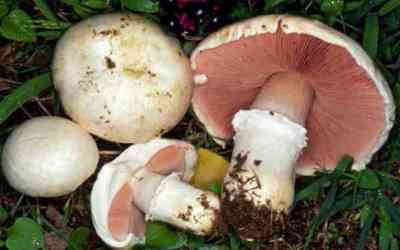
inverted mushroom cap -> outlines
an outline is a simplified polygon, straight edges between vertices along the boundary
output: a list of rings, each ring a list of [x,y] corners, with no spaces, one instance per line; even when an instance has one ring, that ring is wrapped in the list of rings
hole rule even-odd
[[[175,172],[179,175],[182,180],[189,181],[193,174],[193,169],[197,159],[197,155],[193,146],[187,143],[181,141],[162,139],[154,139],[145,144],[136,144],[131,146],[115,159],[111,162],[104,165],[99,173],[91,194],[91,206],[93,223],[97,233],[109,246],[117,248],[129,247],[144,242],[145,222],[145,215],[141,212],[139,208],[132,204],[133,194],[130,190],[129,183],[136,174],[141,174],[141,170],[146,166],[146,170],[163,175]],[[184,168],[177,169],[176,165],[172,164],[165,168],[155,168],[154,155],[164,149],[168,150],[171,146],[180,148],[184,150]],[[115,239],[109,225],[118,224],[119,230],[125,229],[121,224],[125,225],[129,233],[124,239]],[[114,207],[119,203],[126,203],[130,205],[123,211],[119,208]]]
[[[107,140],[126,143],[141,143],[167,132],[177,124],[183,116],[189,106],[192,93],[192,78],[189,60],[184,54],[176,41],[164,34],[157,25],[138,15],[117,13],[100,15],[85,20],[75,25],[67,31],[57,44],[53,61],[53,71],[54,83],[66,112],[70,117],[90,132]]]
[[[94,140],[87,132],[71,121],[58,117],[39,117],[28,120],[15,129],[5,143],[2,155],[2,168],[4,175],[12,187],[25,194],[36,197],[52,197],[64,195],[73,191],[94,173],[98,162],[99,156],[97,147]]]
[[[233,137],[232,118],[237,112],[250,107],[270,77],[285,74],[287,78],[297,79],[311,86],[315,96],[305,124],[308,134],[308,146],[298,161],[297,172],[301,174],[311,174],[319,168],[333,169],[340,158],[347,153],[355,158],[354,168],[362,169],[372,156],[385,142],[394,120],[394,107],[393,100],[389,87],[380,72],[360,46],[350,38],[319,22],[299,17],[271,15],[253,18],[221,29],[200,43],[191,56],[191,64],[194,71],[195,89],[192,103],[195,112],[212,136],[219,142]]]

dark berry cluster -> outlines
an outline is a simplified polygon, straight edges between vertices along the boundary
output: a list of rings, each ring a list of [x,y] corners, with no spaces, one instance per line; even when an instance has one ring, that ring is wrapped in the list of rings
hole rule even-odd
[[[201,35],[208,33],[222,26],[227,20],[228,14],[233,4],[234,0],[161,0],[161,6],[165,13],[165,22],[171,30],[181,36],[186,37]]]

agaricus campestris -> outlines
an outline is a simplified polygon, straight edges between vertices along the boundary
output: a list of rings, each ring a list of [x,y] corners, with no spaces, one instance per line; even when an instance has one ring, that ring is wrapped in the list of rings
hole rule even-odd
[[[65,195],[73,191],[95,172],[99,157],[98,150],[94,139],[84,130],[74,123],[64,118],[48,116],[50,117],[39,117],[28,120],[15,129],[11,134],[5,143],[2,155],[2,168],[4,175],[12,187],[21,192],[30,196],[37,197],[53,197]]]
[[[285,218],[293,202],[295,173],[311,174],[317,169],[333,169],[341,157],[347,154],[355,158],[354,168],[361,169],[384,143],[393,124],[394,108],[392,96],[386,81],[362,48],[352,39],[317,21],[291,16],[270,15],[258,17],[223,28],[202,41],[191,56],[191,62],[194,73],[195,87],[193,101],[194,111],[210,133],[220,142],[234,136],[234,147],[230,170],[225,179],[223,210],[226,221],[232,224],[243,238],[251,239],[269,237],[272,231],[282,229],[281,223],[273,223]]]
[[[81,126],[97,136],[114,142],[131,143],[143,143],[170,130],[180,121],[189,106],[193,87],[192,75],[189,60],[178,45],[177,41],[163,33],[157,25],[141,16],[133,14],[114,13],[100,15],[86,19],[70,28],[59,41],[56,47],[52,67],[55,86],[59,94],[66,113]]]
[[[183,141],[160,139],[154,139],[145,144],[136,144],[131,146],[113,161],[105,165],[101,170],[93,187],[91,195],[91,207],[93,222],[96,230],[101,239],[110,246],[116,248],[126,248],[144,242],[145,220],[155,220],[165,222],[199,235],[212,234],[217,225],[219,216],[220,202],[215,194],[192,187],[187,183],[193,175],[193,168],[196,162],[197,155],[193,146]]]

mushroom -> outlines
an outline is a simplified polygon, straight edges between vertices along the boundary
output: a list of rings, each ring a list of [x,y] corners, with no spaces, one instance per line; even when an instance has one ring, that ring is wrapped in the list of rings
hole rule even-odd
[[[194,73],[195,89],[192,103],[195,112],[210,134],[221,144],[233,136],[234,146],[230,170],[225,178],[222,209],[225,220],[234,226],[243,239],[264,239],[283,229],[293,202],[295,178],[295,172],[305,175],[311,175],[317,170],[333,170],[341,156],[350,155],[355,159],[354,169],[363,169],[373,155],[385,143],[394,120],[394,107],[392,95],[386,81],[371,60],[358,44],[350,38],[319,22],[299,17],[283,15],[268,15],[254,18],[225,27],[211,35],[199,44],[191,56],[191,62]]]
[[[35,197],[54,197],[68,194],[75,190],[94,173],[98,162],[99,156],[98,150],[94,139],[84,130],[74,123],[64,118],[48,116],[50,117],[38,117],[26,121],[15,129],[8,138],[4,146],[2,156],[2,170],[5,177],[11,186],[20,192]]]
[[[127,143],[143,143],[168,131],[180,121],[189,106],[193,87],[192,75],[189,60],[178,45],[176,40],[164,34],[158,26],[141,16],[133,14],[114,13],[100,15],[86,19],[70,28],[58,42],[55,51],[52,68],[55,87],[59,94],[66,113],[83,128],[104,139],[116,142]]]
[[[193,168],[196,162],[197,156],[194,146],[182,141],[163,139],[154,139],[145,144],[136,144],[131,146],[113,161],[105,165],[99,173],[91,194],[91,209],[94,227],[102,240],[110,246],[116,248],[127,248],[145,241],[145,220],[155,220],[165,222],[199,235],[208,235],[214,233],[218,221],[220,205],[219,199],[215,194],[192,187],[187,183],[193,175]]]

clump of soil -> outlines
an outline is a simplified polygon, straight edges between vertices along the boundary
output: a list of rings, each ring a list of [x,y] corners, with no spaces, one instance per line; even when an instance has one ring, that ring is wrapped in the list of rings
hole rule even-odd
[[[227,196],[224,197],[222,203],[222,210],[224,221],[233,226],[233,227],[241,238],[246,239],[250,239],[263,240],[272,238],[275,234],[282,234],[286,228],[286,225],[288,221],[288,215],[283,212],[273,210],[267,205],[255,207],[253,202],[248,200],[244,195],[238,195],[232,200]]]

